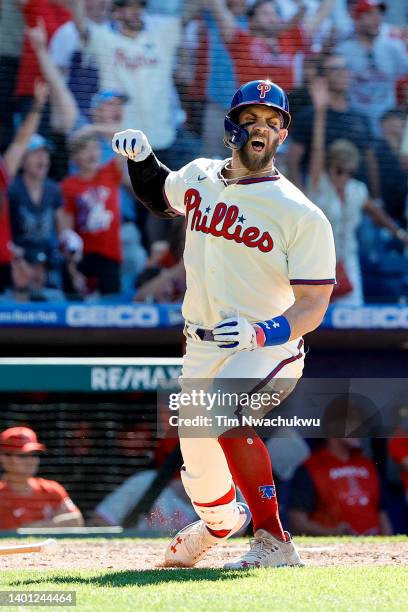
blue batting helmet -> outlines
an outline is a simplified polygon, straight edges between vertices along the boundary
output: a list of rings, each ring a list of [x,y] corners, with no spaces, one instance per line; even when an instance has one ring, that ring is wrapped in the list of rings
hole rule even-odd
[[[230,109],[224,120],[224,144],[228,147],[234,149],[239,149],[243,147],[247,141],[249,137],[248,131],[237,123],[239,114],[246,106],[257,104],[265,105],[275,109],[282,115],[282,126],[285,130],[289,126],[291,119],[288,99],[283,89],[276,84],[268,80],[255,80],[242,85],[233,96]]]

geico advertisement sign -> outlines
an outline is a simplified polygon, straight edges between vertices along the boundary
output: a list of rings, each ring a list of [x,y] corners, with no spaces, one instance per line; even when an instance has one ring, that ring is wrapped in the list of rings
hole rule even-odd
[[[376,329],[408,329],[408,307],[389,306],[369,307],[354,308],[337,306],[331,310],[331,322],[329,319],[329,327],[347,329],[359,328]]]
[[[78,305],[74,306],[68,306],[66,314],[66,325],[73,327],[117,327],[121,328],[140,327],[147,328],[152,327],[156,327],[160,325],[160,313],[157,307],[150,305],[131,305],[109,306],[99,306]]]

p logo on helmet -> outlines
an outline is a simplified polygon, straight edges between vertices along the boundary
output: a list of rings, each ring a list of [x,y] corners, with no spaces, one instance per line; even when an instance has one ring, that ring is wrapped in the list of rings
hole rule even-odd
[[[262,82],[258,84],[257,89],[261,92],[259,96],[260,99],[264,99],[266,97],[266,93],[270,91],[272,87],[273,86],[269,83],[265,82]]]

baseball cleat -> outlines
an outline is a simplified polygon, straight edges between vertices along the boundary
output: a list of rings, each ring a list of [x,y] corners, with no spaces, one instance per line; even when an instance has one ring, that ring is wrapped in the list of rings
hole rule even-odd
[[[272,567],[295,566],[304,566],[289,533],[285,532],[289,539],[285,543],[278,539],[265,530],[260,529],[255,532],[255,538],[250,541],[250,550],[239,560],[225,564],[224,569],[236,570],[239,569],[248,569]]]
[[[232,529],[228,535],[222,538],[218,538],[212,535],[208,530],[204,521],[200,520],[189,525],[179,531],[167,547],[165,553],[165,566],[170,567],[192,567],[202,559],[207,553],[211,549],[247,527],[251,519],[251,515],[248,506],[242,503],[237,503],[237,507],[239,514],[236,526]]]

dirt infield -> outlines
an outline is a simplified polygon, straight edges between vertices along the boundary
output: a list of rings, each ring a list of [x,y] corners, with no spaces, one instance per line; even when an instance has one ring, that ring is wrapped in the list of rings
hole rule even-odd
[[[152,540],[113,540],[99,541],[77,539],[77,540],[59,540],[56,554],[50,556],[37,553],[0,556],[0,570],[13,569],[41,570],[62,569],[75,569],[102,570],[106,569],[131,570],[145,570],[161,567],[165,542]],[[299,546],[300,554],[308,566],[333,566],[408,565],[408,542],[398,541],[392,542],[367,542],[363,541],[329,544],[325,545],[309,543]],[[196,567],[219,568],[227,561],[235,558],[248,549],[246,541],[241,539],[221,546],[209,553],[209,556]],[[16,541],[7,540],[3,545],[11,545]],[[24,543],[20,539],[18,543]]]

